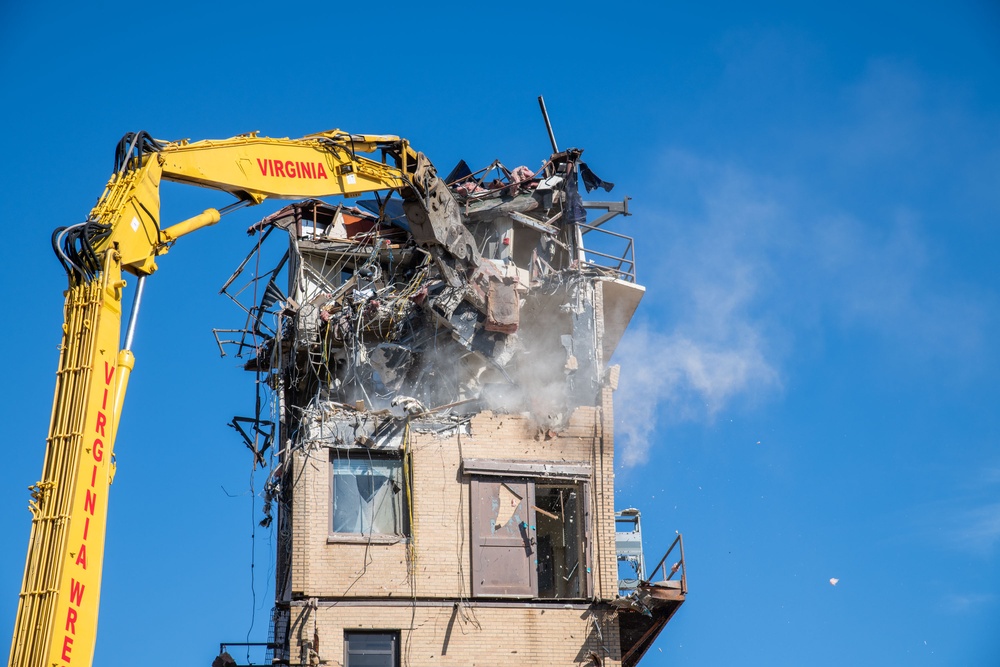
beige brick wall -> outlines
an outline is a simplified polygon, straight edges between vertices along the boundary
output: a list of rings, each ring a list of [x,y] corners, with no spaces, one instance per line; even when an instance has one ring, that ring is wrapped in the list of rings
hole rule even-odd
[[[616,618],[606,610],[592,611],[579,605],[575,608],[510,606],[505,608],[467,604],[460,609],[452,605],[428,606],[423,605],[369,606],[330,605],[320,603],[318,607],[298,606],[292,608],[292,654],[289,661],[309,664],[310,657],[331,666],[342,666],[344,662],[344,630],[375,630],[400,631],[400,663],[407,667],[426,665],[469,667],[519,665],[546,666],[594,665],[591,655],[597,655],[605,667],[620,666],[619,638]],[[316,655],[308,656],[294,652],[304,643],[312,643]]]
[[[411,428],[408,446],[412,454],[412,542],[360,544],[329,542],[330,501],[330,450],[320,448],[293,454],[292,592],[289,640],[291,664],[305,658],[302,646],[318,644],[318,658],[330,665],[343,665],[345,629],[400,630],[402,665],[590,665],[594,654],[608,667],[621,665],[617,617],[604,604],[576,604],[480,601],[471,598],[470,539],[470,477],[461,474],[462,458],[588,463],[593,471],[589,480],[591,535],[588,564],[592,567],[593,597],[606,600],[617,595],[617,566],[614,541],[614,492],[612,391],[604,388],[598,406],[577,408],[565,429],[542,432],[530,418],[518,415],[483,413],[473,417],[466,432],[451,431],[441,436]]]
[[[614,477],[612,435],[611,390],[605,389],[600,407],[585,407],[575,410],[567,427],[559,432],[541,432],[530,418],[517,415],[484,413],[474,416],[467,432],[440,436],[411,429],[409,445],[413,464],[412,507],[412,545],[402,542],[394,544],[329,542],[330,500],[329,450],[321,448],[294,454],[293,527],[292,592],[303,597],[468,597],[471,593],[469,532],[470,528],[469,477],[460,473],[461,458],[477,458],[590,463],[594,475],[589,481],[591,504],[591,542],[589,559],[596,597],[608,600],[617,594],[617,568],[614,543]],[[408,563],[408,551],[412,546],[414,558]]]

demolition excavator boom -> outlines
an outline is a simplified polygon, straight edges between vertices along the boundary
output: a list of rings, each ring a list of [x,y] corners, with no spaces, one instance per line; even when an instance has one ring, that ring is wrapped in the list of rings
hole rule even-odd
[[[54,231],[52,244],[69,277],[56,388],[41,480],[30,487],[32,526],[9,661],[9,667],[73,667],[91,665],[95,646],[109,489],[114,473],[114,445],[128,379],[134,364],[131,348],[143,281],[157,270],[157,260],[182,236],[218,222],[225,210],[211,209],[165,229],[160,222],[159,185],[162,179],[225,191],[238,198],[230,208],[276,199],[355,195],[375,191],[399,192],[416,238],[437,259],[453,267],[474,266],[480,259],[473,240],[461,222],[457,203],[428,160],[397,136],[357,135],[335,130],[295,139],[258,137],[255,133],[222,140],[160,142],[145,133],[126,134],[117,147],[114,171],[99,201],[84,222]],[[126,273],[138,278],[124,344],[121,340],[123,296],[127,286]]]

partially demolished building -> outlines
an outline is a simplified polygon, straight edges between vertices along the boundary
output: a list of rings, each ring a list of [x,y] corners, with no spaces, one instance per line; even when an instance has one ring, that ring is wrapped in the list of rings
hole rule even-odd
[[[311,200],[294,203],[259,222],[252,230],[264,238],[276,230],[287,232],[288,250],[272,272],[254,276],[268,282],[235,344],[253,353],[246,365],[273,394],[273,420],[260,415],[234,420],[261,464],[271,461],[265,510],[277,527],[276,597],[269,658],[284,665],[635,665],[686,596],[682,549],[648,575],[643,570],[637,510],[614,513],[613,393],[619,372],[607,364],[645,290],[636,283],[631,238],[607,230],[604,223],[628,212],[628,201],[586,202],[578,188],[612,190],[581,161],[578,149],[552,154],[538,171],[495,164],[474,173],[462,162],[444,180],[449,190],[433,205],[452,208],[453,227],[429,231],[420,211],[390,197],[337,204]],[[619,566],[633,569],[631,577],[619,575]]]

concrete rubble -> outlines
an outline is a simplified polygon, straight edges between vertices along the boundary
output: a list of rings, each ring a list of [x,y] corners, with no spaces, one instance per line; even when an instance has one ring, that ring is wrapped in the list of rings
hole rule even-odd
[[[631,241],[627,236],[624,255],[589,254],[583,244],[583,233],[605,234],[598,226],[585,230],[586,209],[577,187],[578,174],[587,189],[612,189],[580,161],[581,150],[554,153],[536,173],[524,166],[509,170],[498,162],[473,174],[463,161],[444,181],[448,190],[431,192],[437,201],[429,208],[389,197],[360,201],[354,206],[309,200],[293,203],[253,225],[251,234],[281,229],[288,233],[290,248],[279,268],[288,271],[289,293],[285,296],[272,277],[257,313],[276,303],[284,306],[277,329],[269,336],[254,322],[254,332],[266,334],[246,368],[271,373],[271,386],[282,386],[288,406],[301,406],[301,439],[338,442],[374,436],[378,421],[416,415],[445,417],[487,410],[531,413],[542,428],[558,428],[577,405],[592,404],[602,381],[608,348],[613,349],[643,290],[634,284]],[[619,302],[624,284],[632,301],[621,310],[617,332],[594,332],[594,305],[611,292]],[[340,418],[357,411],[368,413],[364,427],[333,425]],[[626,201],[586,205],[614,214],[628,214]],[[417,178],[432,178],[432,169],[427,162],[418,169]],[[428,208],[443,212],[432,226],[424,212]]]

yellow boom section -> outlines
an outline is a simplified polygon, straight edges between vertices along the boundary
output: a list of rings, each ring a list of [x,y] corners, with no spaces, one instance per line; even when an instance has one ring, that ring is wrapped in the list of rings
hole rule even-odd
[[[93,656],[100,591],[109,484],[113,475],[113,445],[124,389],[117,380],[125,380],[131,363],[128,353],[118,355],[122,284],[120,269],[110,252],[100,279],[72,286],[66,294],[64,332],[42,480],[31,488],[33,517],[28,556],[21,592],[10,657],[10,666],[55,666],[90,665]]]
[[[225,140],[171,143],[162,147],[160,154],[163,166],[163,178],[226,191],[240,198],[258,203],[266,198],[293,199],[339,195],[350,197],[376,190],[401,188],[406,185],[403,179],[405,164],[400,168],[357,155],[384,147],[402,151],[412,165],[415,157],[407,154],[405,142],[397,137],[372,137],[368,135],[351,135],[335,130],[298,139],[258,137],[252,134]]]
[[[408,171],[415,168],[418,158],[406,141],[395,136],[351,135],[337,129],[296,139],[258,137],[252,134],[222,140],[184,141],[161,144],[155,152],[143,155],[134,165],[113,175],[90,218],[110,226],[110,236],[102,240],[100,248],[117,247],[122,254],[122,270],[138,275],[148,275],[156,270],[155,257],[166,252],[177,237],[218,221],[218,213],[213,210],[167,229],[160,229],[159,183],[163,179],[228,192],[247,204],[257,204],[267,199],[298,199],[327,196],[355,196],[372,191],[404,189],[408,186]],[[399,165],[387,164],[357,154],[382,150]]]

